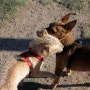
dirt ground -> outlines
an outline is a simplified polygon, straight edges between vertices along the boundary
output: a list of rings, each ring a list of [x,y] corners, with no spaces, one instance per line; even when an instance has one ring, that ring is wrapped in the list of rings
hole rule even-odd
[[[28,49],[28,47],[29,43],[32,38],[36,38],[36,32],[37,30],[41,30],[46,27],[48,27],[49,23],[53,22],[60,19],[65,15],[71,12],[70,10],[69,10],[63,6],[57,3],[54,3],[50,5],[47,5],[45,6],[37,2],[37,0],[33,0],[25,7],[21,7],[21,9],[19,10],[16,18],[12,20],[9,20],[5,26],[0,28],[0,61],[4,61],[0,66],[2,67],[3,65],[3,63],[8,70],[7,64],[11,61],[14,56],[14,55],[19,54],[23,51]],[[73,71],[72,75],[68,77],[62,75],[61,78],[60,82],[56,90],[90,90],[90,72],[79,72]],[[90,6],[88,6],[84,8],[85,9],[79,12],[72,11],[73,12],[71,13],[76,13],[76,15],[72,15],[70,18],[70,22],[72,20],[77,20],[77,24],[73,30],[74,35],[76,39],[80,38],[83,40],[84,35],[82,32],[82,23],[90,25]],[[50,90],[49,87],[50,83],[51,85],[53,81],[53,79],[49,78],[31,78],[33,79],[29,79],[25,80],[25,83],[23,87],[22,86],[22,90],[43,90]],[[49,71],[53,73],[54,73],[55,63],[55,55],[53,55],[45,59],[45,63],[42,69],[43,70]],[[87,44],[90,45],[90,39],[88,38],[87,38],[83,41]],[[2,75],[0,72],[0,76]],[[5,70],[6,72],[8,71],[6,70]],[[0,71],[1,73],[1,69]],[[0,78],[1,80],[1,76]]]

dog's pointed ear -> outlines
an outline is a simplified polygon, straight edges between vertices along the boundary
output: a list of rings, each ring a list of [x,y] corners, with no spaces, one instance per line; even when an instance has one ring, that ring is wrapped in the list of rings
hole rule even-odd
[[[42,54],[45,56],[49,56],[50,50],[50,45],[45,45],[42,50]]]
[[[71,31],[72,29],[76,24],[77,20],[73,20],[75,21],[72,21],[62,26],[66,29],[66,30]]]
[[[64,23],[68,23],[66,22],[68,21],[71,14],[72,13],[70,13],[66,15],[60,20]]]

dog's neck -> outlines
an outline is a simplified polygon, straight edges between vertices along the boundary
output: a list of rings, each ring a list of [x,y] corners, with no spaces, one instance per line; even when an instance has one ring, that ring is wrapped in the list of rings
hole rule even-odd
[[[67,33],[65,37],[60,40],[63,44],[65,46],[69,46],[73,44],[75,40],[75,38],[74,38],[72,33],[70,32],[68,33]]]
[[[29,59],[31,61],[33,68],[33,69],[40,63],[41,63],[43,62],[39,60],[35,57],[30,56]]]
[[[24,52],[18,56],[22,57],[19,59],[21,59],[28,63],[29,66],[33,66],[33,69],[37,64],[38,63],[43,61],[43,57],[39,55],[35,52],[31,49],[33,48],[29,48],[29,50],[25,52]],[[33,65],[30,65],[31,64]]]
[[[70,50],[77,49],[75,48],[80,48],[84,45],[83,44],[80,40],[75,40],[74,43],[73,43],[70,45],[65,46],[62,52],[60,53],[67,52]]]

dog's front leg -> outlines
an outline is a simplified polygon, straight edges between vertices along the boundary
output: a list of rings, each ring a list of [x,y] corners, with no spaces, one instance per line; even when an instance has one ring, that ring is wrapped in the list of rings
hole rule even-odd
[[[48,71],[38,71],[38,72],[37,76],[40,77],[44,77],[55,78],[56,76],[56,75]]]
[[[56,77],[56,75],[48,71],[36,71],[32,73],[32,77],[39,77],[43,78],[47,77],[54,78]]]
[[[55,90],[59,82],[60,78],[60,76],[57,76],[54,81],[51,88],[53,89],[51,90]]]
[[[32,73],[32,77],[48,77],[55,78],[56,76],[56,75],[48,71],[42,71],[40,70],[42,66],[43,63],[42,62],[38,64],[34,69]]]
[[[60,76],[64,67],[58,67],[58,65],[56,65],[55,72],[55,73],[57,76],[54,80],[54,81],[51,87],[53,89],[51,90],[55,90],[60,80]]]

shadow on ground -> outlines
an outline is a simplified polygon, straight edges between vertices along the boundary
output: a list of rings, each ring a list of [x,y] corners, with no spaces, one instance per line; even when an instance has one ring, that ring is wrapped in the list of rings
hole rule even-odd
[[[46,90],[47,89],[51,89],[51,85],[42,84],[33,82],[25,82],[22,88],[19,88],[19,90],[37,90],[41,88]],[[90,83],[85,83],[83,84],[72,84],[62,85],[58,85],[57,88],[62,88],[75,87],[90,87]]]
[[[32,39],[21,39],[7,38],[0,38],[0,50],[9,51],[22,51],[26,50],[29,46],[29,44],[31,40]]]
[[[19,90],[37,90],[41,88],[44,89],[50,89],[50,86],[52,85],[47,85],[34,82],[25,82],[23,86],[24,87],[19,87]]]
[[[31,41],[31,39],[21,39],[7,38],[0,38],[0,50],[9,51],[23,51],[28,49],[29,45],[29,44]],[[84,45],[90,45],[90,38],[85,38],[87,39],[81,39],[81,41],[82,41]]]
[[[90,45],[90,38],[84,38],[86,39],[81,39],[81,40],[85,46]]]

